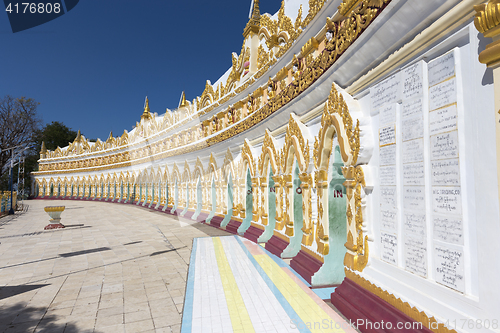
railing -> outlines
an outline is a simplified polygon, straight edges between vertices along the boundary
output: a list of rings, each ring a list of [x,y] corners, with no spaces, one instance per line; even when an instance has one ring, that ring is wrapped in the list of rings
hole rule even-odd
[[[3,217],[4,215],[8,215],[11,205],[11,192],[9,191],[5,191],[2,193],[0,193],[1,197],[0,208],[0,217]],[[15,190],[12,194],[13,204],[12,206],[15,211],[17,207],[17,193]]]

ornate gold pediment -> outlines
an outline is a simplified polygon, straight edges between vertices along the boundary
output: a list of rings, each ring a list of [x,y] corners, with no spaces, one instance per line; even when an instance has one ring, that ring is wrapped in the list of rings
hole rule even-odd
[[[199,157],[198,156],[195,165],[195,175],[198,170],[199,176],[203,178],[204,172],[204,170],[203,165]]]
[[[291,146],[294,146],[295,150],[295,155],[299,164],[299,167],[303,173],[307,168],[310,160],[309,145],[309,141],[305,140],[303,131],[297,122],[300,122],[293,113],[291,113],[286,132],[285,137],[285,143],[282,152],[281,168],[282,172],[289,172],[290,165],[288,163],[291,158],[289,155]]]
[[[337,134],[342,158],[345,165],[355,165],[356,163],[360,148],[359,135],[360,137],[359,123],[359,119],[356,123],[356,127],[353,128],[353,121],[347,105],[342,96],[337,90],[334,83],[332,87],[327,103],[325,105],[321,121],[321,128],[318,135],[315,140],[313,157],[316,168],[319,169],[324,168],[328,163],[332,146],[331,138],[326,137],[327,133],[332,133],[332,126]]]
[[[175,161],[174,163],[172,173],[172,181],[178,180],[176,181],[179,182],[181,181],[181,175],[178,167]]]
[[[269,130],[266,129],[265,135],[262,147],[262,152],[259,158],[259,171],[261,176],[268,176],[264,174],[266,165],[265,166],[266,156],[267,156],[269,160],[274,175],[278,175],[280,166],[279,163],[279,156],[276,150],[274,141]]]
[[[248,139],[245,139],[242,149],[242,157],[244,160],[246,159],[249,165],[250,170],[252,177],[255,177],[256,173],[256,166],[252,152]]]

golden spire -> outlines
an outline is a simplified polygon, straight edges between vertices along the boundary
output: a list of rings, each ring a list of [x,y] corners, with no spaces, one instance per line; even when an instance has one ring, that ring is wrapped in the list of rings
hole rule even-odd
[[[181,101],[179,105],[179,108],[186,107],[188,106],[188,104],[186,100],[185,93],[183,90],[181,97]]]
[[[40,154],[41,152],[41,154],[45,154],[47,151],[46,146],[44,141],[42,141],[41,148]]]
[[[245,39],[250,33],[250,32],[257,33],[259,33],[258,32],[260,28],[260,20],[261,14],[260,16],[259,0],[254,0],[253,11],[252,9],[252,14],[244,30],[243,35]]]
[[[141,115],[141,119],[151,119],[152,116],[151,115],[149,106],[149,102],[147,97],[146,95],[144,110],[143,114]]]
[[[81,134],[80,130],[78,130],[77,135],[75,139],[75,142],[80,142],[81,140]]]

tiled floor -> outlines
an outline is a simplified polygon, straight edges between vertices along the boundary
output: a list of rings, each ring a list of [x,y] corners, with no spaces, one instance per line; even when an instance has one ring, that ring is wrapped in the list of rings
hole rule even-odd
[[[237,236],[227,236],[210,238],[198,238],[194,240],[189,270],[182,324],[182,332],[293,332],[356,332],[314,292],[310,289],[308,284],[295,273],[287,264],[258,245]]]
[[[336,327],[348,327],[346,323],[310,289],[308,284],[291,270],[287,264],[258,245],[213,227],[131,205],[91,201],[50,201],[37,200],[28,202],[29,211],[0,219],[0,333],[19,332],[170,332],[180,332],[182,319],[182,332],[334,332]],[[65,205],[66,209],[62,214],[62,222],[67,228],[43,231],[49,220],[43,206]]]
[[[199,223],[182,220],[136,206],[92,201],[50,201],[37,200],[28,202],[29,208],[26,213],[0,218],[0,333],[7,332],[180,332],[187,274],[193,238],[229,234],[223,231]],[[62,214],[62,222],[68,228],[44,232],[43,227],[48,224],[49,216],[44,212],[43,206],[65,205],[66,209]]]

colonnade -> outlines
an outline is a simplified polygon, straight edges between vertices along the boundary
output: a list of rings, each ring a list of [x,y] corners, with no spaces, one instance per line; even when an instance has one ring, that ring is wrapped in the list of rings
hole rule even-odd
[[[251,231],[258,236],[257,241],[264,243],[278,241],[286,245],[280,255],[285,258],[294,258],[301,252],[320,262],[322,267],[312,277],[313,283],[322,284],[340,282],[344,275],[344,267],[354,270],[361,270],[367,265],[368,245],[367,229],[363,217],[365,184],[363,166],[357,161],[361,151],[359,122],[355,125],[342,95],[333,84],[331,93],[323,112],[319,133],[313,135],[308,128],[295,114],[291,113],[284,137],[275,138],[267,129],[263,142],[254,148],[247,139],[234,157],[229,148],[220,167],[213,153],[202,159],[198,158],[195,163],[185,161],[181,171],[177,162],[156,166],[147,166],[142,169],[129,169],[120,171],[106,170],[101,173],[89,173],[85,176],[37,177],[38,197],[82,199],[135,204],[211,223],[217,218],[222,229],[234,224],[241,235]]]

